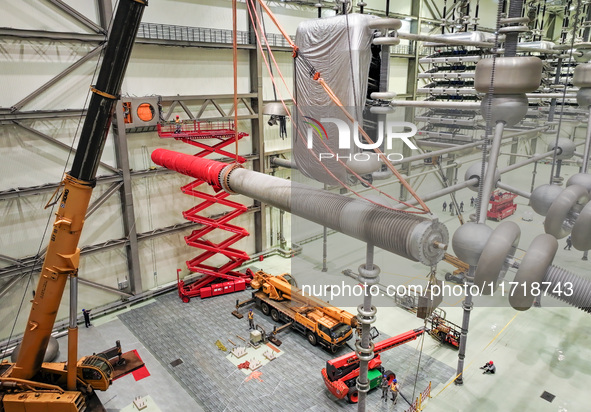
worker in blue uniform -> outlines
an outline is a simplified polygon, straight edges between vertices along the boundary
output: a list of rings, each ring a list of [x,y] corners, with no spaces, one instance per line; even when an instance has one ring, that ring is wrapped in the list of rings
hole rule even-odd
[[[383,375],[383,378],[381,382],[380,386],[382,390],[382,399],[387,402],[387,396],[390,384],[389,386],[389,384],[387,375]]]

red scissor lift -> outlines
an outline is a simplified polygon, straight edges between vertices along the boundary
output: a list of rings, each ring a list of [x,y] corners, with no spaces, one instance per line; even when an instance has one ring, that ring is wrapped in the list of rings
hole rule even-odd
[[[246,229],[229,223],[233,219],[244,213],[248,208],[240,203],[225,199],[230,195],[222,190],[215,195],[199,190],[204,181],[198,179],[180,188],[183,193],[198,198],[201,202],[183,213],[185,219],[201,224],[201,228],[195,230],[184,239],[188,245],[204,250],[201,254],[186,262],[189,271],[204,275],[193,283],[187,284],[177,275],[178,293],[183,302],[189,302],[190,298],[199,296],[203,298],[244,290],[252,278],[251,272],[241,273],[234,270],[248,260],[249,256],[243,251],[230,247],[249,234]],[[203,122],[195,120],[191,122],[158,124],[157,128],[160,138],[173,138],[202,149],[194,156],[205,157],[214,153],[234,159],[240,164],[245,162],[246,158],[223,149],[235,142],[235,122]],[[204,210],[216,204],[224,205],[232,210],[214,217],[200,215]],[[230,236],[217,244],[204,238],[217,229],[228,232]],[[204,263],[219,253],[229,260],[218,267]],[[207,144],[206,139],[218,139],[216,144]],[[241,139],[249,134],[240,132],[237,139]],[[207,183],[203,188],[208,189]]]
[[[490,202],[491,208],[487,212],[487,218],[499,221],[515,213],[517,206],[514,202],[514,200],[518,195],[508,192],[504,192],[496,191],[491,195]]]

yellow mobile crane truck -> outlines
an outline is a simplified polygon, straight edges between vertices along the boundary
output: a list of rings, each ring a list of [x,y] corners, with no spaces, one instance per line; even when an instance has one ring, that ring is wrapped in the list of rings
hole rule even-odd
[[[120,346],[98,354],[77,359],[77,277],[80,253],[78,245],[95,180],[97,170],[133,45],[147,0],[120,0],[113,21],[105,48],[102,65],[95,85],[91,87],[92,95],[71,170],[67,172],[62,183],[56,214],[28,321],[26,325],[16,363],[0,362],[0,412],[66,412],[105,411],[94,390],[106,390],[112,382],[114,369],[118,362],[110,359],[116,355],[120,355]],[[68,361],[63,363],[44,363],[43,359],[55,321],[67,280],[70,279],[70,320],[68,334]]]
[[[334,353],[352,337],[353,331],[358,325],[357,317],[346,311],[333,306],[326,302],[314,297],[303,295],[301,290],[296,287],[295,282],[289,274],[284,274],[275,276],[258,270],[254,275],[250,285],[257,291],[253,293],[253,300],[265,315],[270,316],[276,322],[282,321],[292,325],[291,327],[306,335],[310,344],[315,345],[320,344]]]

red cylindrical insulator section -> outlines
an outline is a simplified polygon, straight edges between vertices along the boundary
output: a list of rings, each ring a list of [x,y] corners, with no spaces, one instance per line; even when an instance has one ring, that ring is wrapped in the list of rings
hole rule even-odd
[[[219,181],[220,172],[228,165],[218,161],[196,157],[164,149],[157,149],[153,151],[151,158],[153,162],[168,169],[176,171],[182,174],[206,181],[217,190],[221,189]]]

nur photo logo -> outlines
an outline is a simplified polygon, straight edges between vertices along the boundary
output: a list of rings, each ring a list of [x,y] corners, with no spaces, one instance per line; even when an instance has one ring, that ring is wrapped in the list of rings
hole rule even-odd
[[[307,131],[307,149],[314,149],[314,133],[321,139],[330,139],[325,127],[326,123],[330,122],[336,125],[338,133],[338,149],[351,149],[351,141],[358,148],[362,150],[372,150],[381,147],[385,141],[385,149],[388,151],[392,150],[394,139],[399,139],[411,150],[417,150],[417,146],[409,139],[417,134],[417,126],[409,122],[389,121],[387,122],[379,121],[377,129],[377,139],[372,143],[360,141],[359,132],[359,127],[358,122],[354,122],[352,130],[347,122],[337,118],[321,118],[320,121],[308,116],[303,116],[310,121],[303,122],[310,126]],[[350,154],[344,156],[337,153],[325,153],[321,152],[317,154],[320,161],[324,159],[347,160],[367,161],[371,160],[371,155],[378,155],[374,152],[365,152]],[[399,161],[403,159],[403,155],[399,153],[385,153],[389,161]]]

